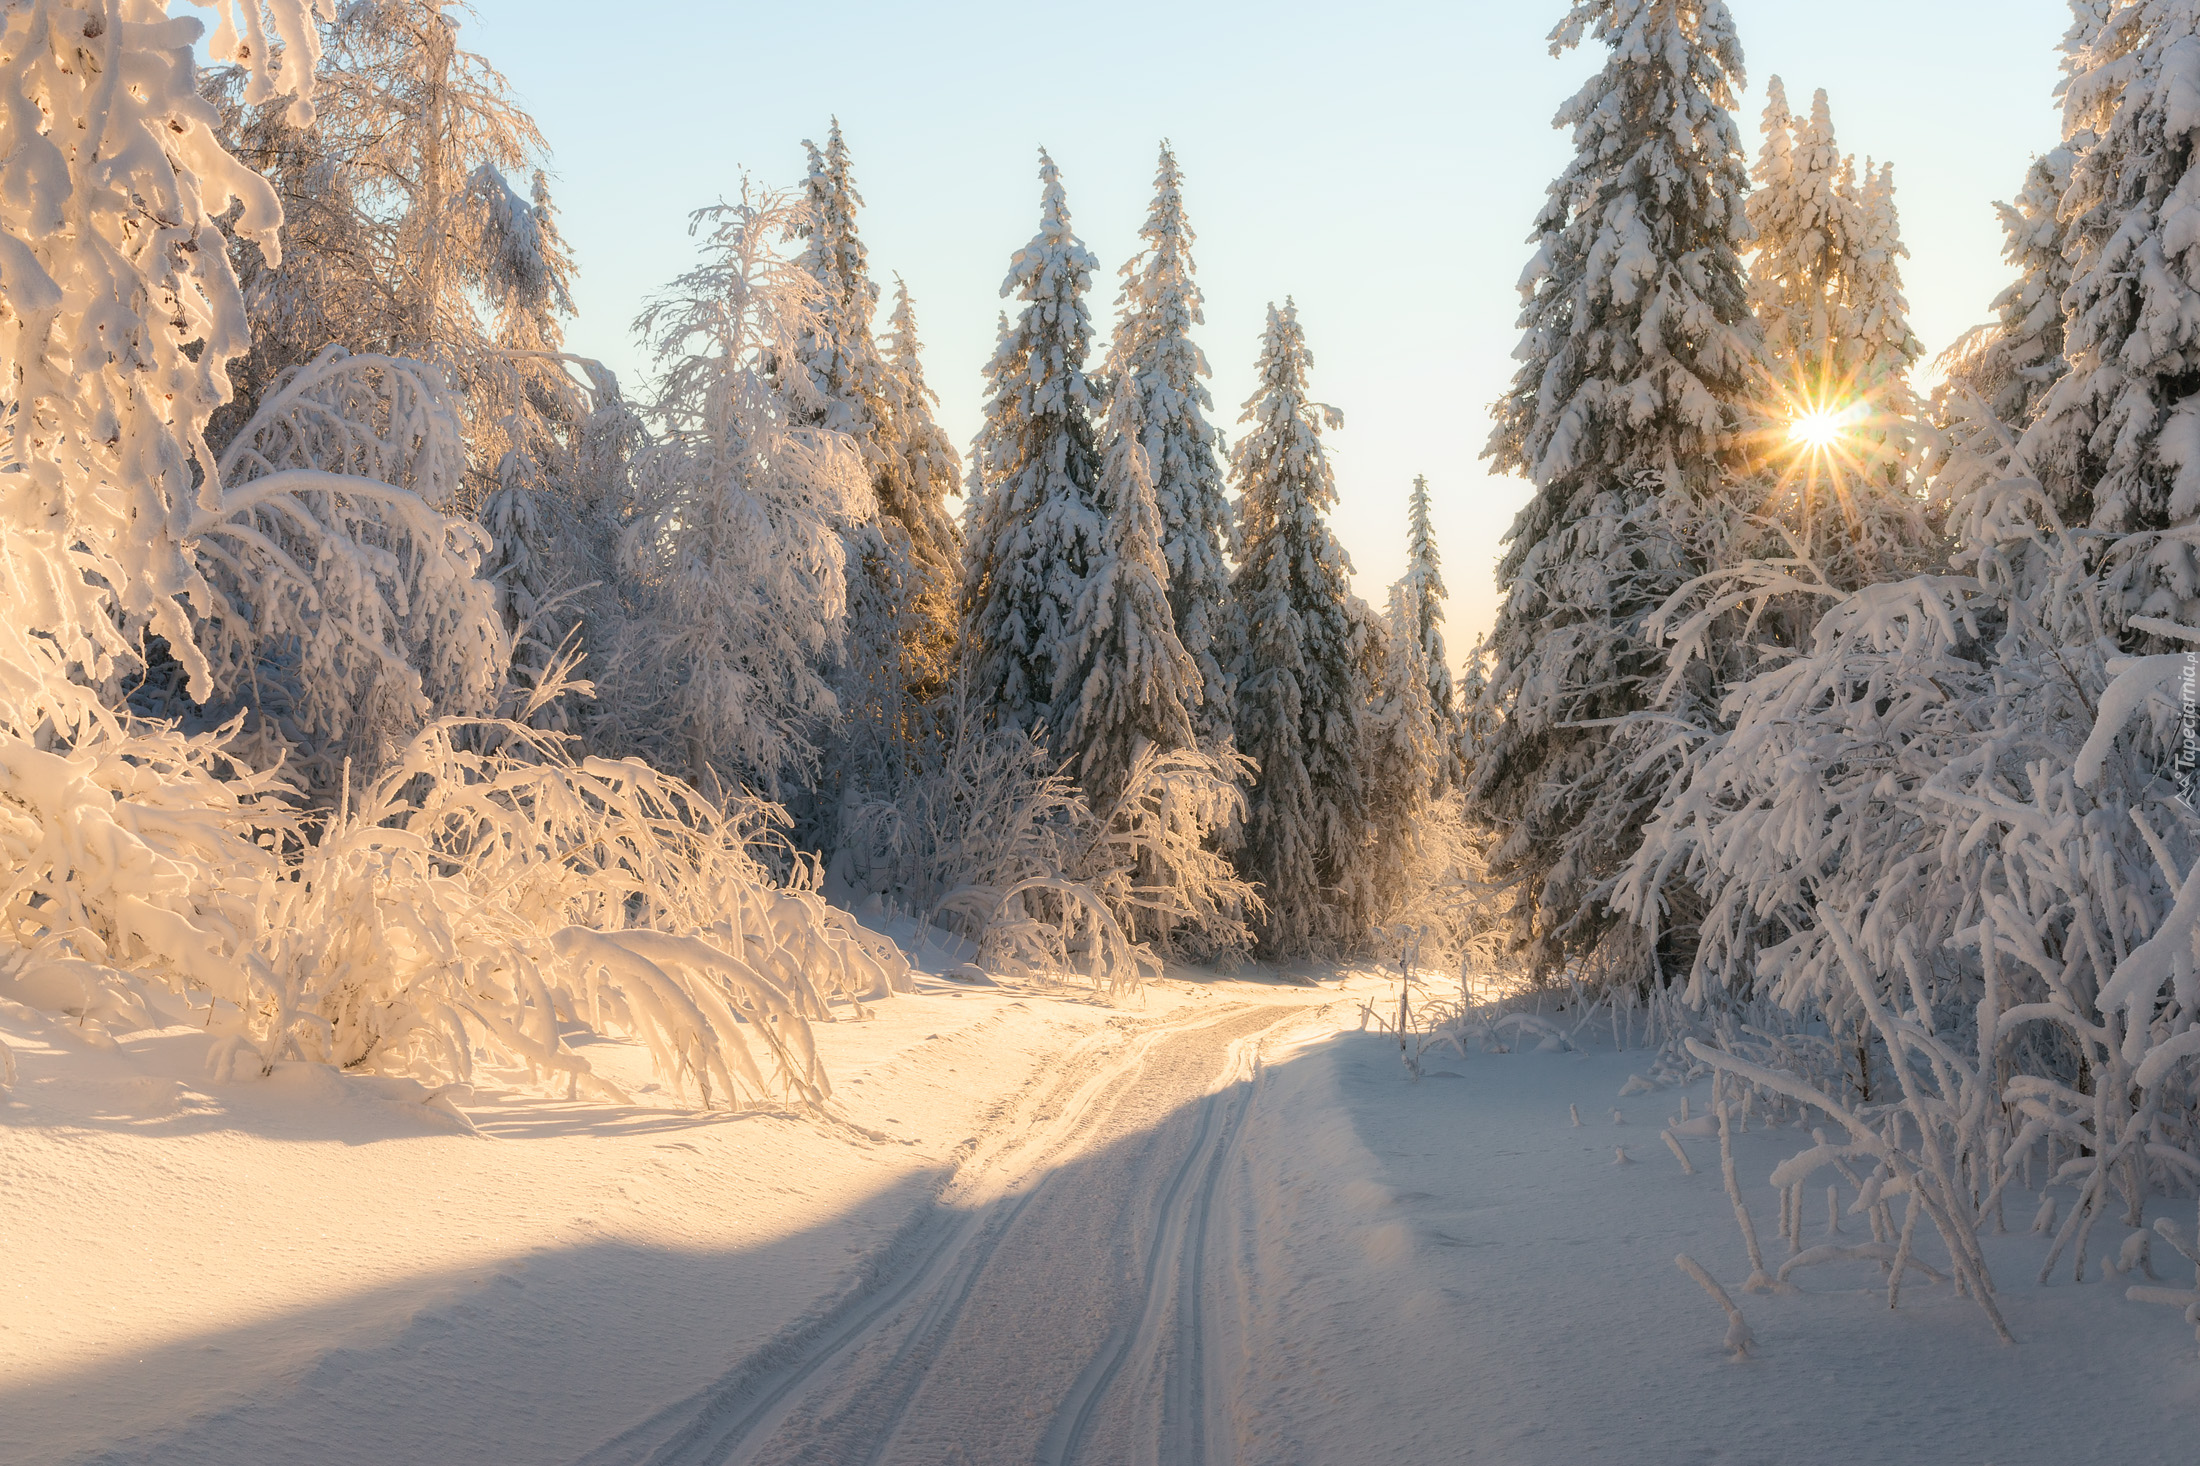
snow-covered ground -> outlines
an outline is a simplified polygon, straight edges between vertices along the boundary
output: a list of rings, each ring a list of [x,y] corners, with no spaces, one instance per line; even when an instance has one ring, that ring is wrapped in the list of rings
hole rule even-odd
[[[1618,1096],[1643,1053],[1523,1053],[1434,1059],[1410,1082],[1389,1039],[1356,1031],[1373,976],[1309,987],[1250,978],[1151,984],[1141,1005],[938,982],[819,1033],[845,1120],[578,1105],[481,1090],[450,1115],[401,1090],[294,1065],[252,1083],[209,1078],[206,1037],[183,1024],[120,1040],[0,1004],[20,1075],[0,1096],[0,1242],[9,1261],[0,1333],[0,1460],[211,1463],[886,1462],[1976,1462],[2188,1460],[2200,1365],[2176,1311],[2125,1302],[2122,1281],[2033,1286],[2045,1242],[2024,1233],[1989,1240],[2016,1348],[1946,1287],[1911,1284],[1892,1316],[1874,1263],[1818,1268],[1789,1296],[1736,1295],[1761,1347],[1744,1363],[1724,1356],[1725,1318],[1672,1261],[1685,1250],[1734,1288],[1748,1270],[1711,1139],[1689,1139],[1697,1173],[1685,1175],[1658,1135],[1685,1091]],[[1778,1197],[1763,1181],[1796,1132],[1737,1136],[1745,1192],[1771,1248]],[[590,1056],[643,1087],[643,1066],[603,1045]]]

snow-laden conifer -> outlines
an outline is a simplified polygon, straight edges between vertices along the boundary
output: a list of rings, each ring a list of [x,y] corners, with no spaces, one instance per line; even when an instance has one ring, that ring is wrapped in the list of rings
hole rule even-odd
[[[1758,185],[1745,204],[1755,240],[1749,275],[1751,303],[1764,333],[1767,357],[1784,391],[1814,403],[1834,393],[1852,361],[1843,329],[1850,263],[1856,257],[1862,224],[1850,179],[1853,162],[1839,153],[1825,90],[1816,91],[1808,118],[1791,115],[1781,79],[1771,78],[1763,121],[1764,143],[1752,175]]]
[[[1101,888],[1122,887],[1120,922],[1131,935],[1176,944],[1178,927],[1195,950],[1209,953],[1243,946],[1250,893],[1211,846],[1215,829],[1243,817],[1243,762],[1232,753],[1201,747],[1194,717],[1202,691],[1199,667],[1174,632],[1160,541],[1160,521],[1146,455],[1142,393],[1119,389],[1113,397],[1105,434],[1108,446],[1096,494],[1103,539],[1072,620],[1054,698],[1063,730],[1056,747],[1081,786],[1102,830],[1094,860],[1108,875]]]
[[[1982,409],[2013,436],[2033,422],[2053,385],[2065,369],[2062,294],[2070,281],[2059,208],[2076,154],[2065,144],[2033,160],[2014,201],[1997,204],[2004,234],[2003,257],[2018,275],[1992,302],[1993,320],[1970,333],[1940,358],[1946,374],[1937,396],[1942,425],[1963,435],[1968,446],[1970,413]]]
[[[1400,583],[1402,606],[1423,665],[1430,704],[1446,751],[1438,767],[1438,786],[1449,785],[1456,777],[1453,749],[1459,714],[1453,678],[1443,638],[1444,600],[1449,596],[1441,578],[1440,560],[1433,527],[1430,494],[1425,476],[1416,476],[1409,504],[1408,570]]]
[[[906,679],[920,697],[935,694],[944,684],[954,661],[954,603],[962,549],[961,532],[945,501],[957,491],[962,475],[961,459],[933,414],[939,400],[925,380],[915,308],[905,284],[896,276],[894,305],[883,345],[885,414],[880,432],[884,458],[873,476],[882,514],[907,530],[917,572],[908,590],[908,625],[903,644]]]
[[[1847,374],[1855,399],[1867,408],[1859,414],[1851,435],[1864,474],[1888,486],[1903,484],[1916,459],[1918,402],[1909,384],[1909,372],[1924,350],[1910,325],[1898,262],[1910,254],[1901,239],[1891,163],[1876,165],[1868,158],[1852,195],[1857,226],[1853,239],[1854,259],[1849,268],[1841,332],[1852,361]]]
[[[986,370],[988,394],[970,473],[962,604],[966,654],[972,659],[974,695],[1003,725],[1058,733],[1072,710],[1051,705],[1088,570],[1101,551],[1102,523],[1093,498],[1100,465],[1093,420],[1099,398],[1084,372],[1093,334],[1086,299],[1096,261],[1073,232],[1058,168],[1041,150],[1042,206],[1040,232],[1014,256],[1000,292],[1024,302],[1013,324],[1004,320],[996,353]]]
[[[1142,748],[1168,753],[1196,745],[1193,715],[1201,697],[1198,670],[1175,633],[1167,595],[1168,577],[1160,546],[1160,520],[1144,442],[1140,393],[1118,390],[1106,422],[1107,453],[1094,497],[1102,527],[1100,544],[1067,630],[1050,702],[1060,710],[1057,751],[1065,757],[1095,810],[1105,816],[1113,807]]]
[[[1607,63],[1557,115],[1572,130],[1577,154],[1552,186],[1531,240],[1538,250],[1522,277],[1520,373],[1497,407],[1488,455],[1499,469],[1529,476],[1536,492],[1508,533],[1486,698],[1495,724],[1477,755],[1473,796],[1480,819],[1506,830],[1493,868],[1518,892],[1518,914],[1541,962],[1592,945],[1609,923],[1602,896],[1655,796],[1655,779],[1614,747],[1615,722],[1648,707],[1663,667],[1646,625],[1653,611],[1701,568],[1691,560],[1694,519],[1743,461],[1736,441],[1762,367],[1742,261],[1747,165],[1728,109],[1741,62],[1732,22],[1721,0],[1580,0],[1551,34],[1555,52],[1591,36],[1611,48]]]
[[[1378,917],[1410,895],[1412,867],[1422,839],[1422,827],[1431,798],[1442,786],[1446,763],[1455,754],[1447,725],[1430,692],[1430,668],[1422,639],[1412,569],[1390,588],[1382,626],[1380,669],[1371,688],[1366,714],[1366,784],[1370,843],[1368,881]]]
[[[1153,479],[1170,606],[1180,640],[1199,666],[1202,691],[1194,716],[1202,745],[1220,753],[1234,744],[1234,700],[1231,668],[1244,631],[1228,586],[1229,510],[1216,430],[1206,419],[1214,404],[1206,384],[1208,364],[1190,332],[1205,321],[1190,248],[1196,238],[1184,211],[1181,172],[1173,151],[1164,143],[1155,182],[1155,197],[1141,232],[1142,252],[1124,265],[1120,312],[1108,365],[1113,390],[1140,396],[1144,446]]]
[[[1363,691],[1357,664],[1362,651],[1362,617],[1349,588],[1350,562],[1325,519],[1337,496],[1320,431],[1343,420],[1335,409],[1309,400],[1307,375],[1312,359],[1292,301],[1270,309],[1257,368],[1257,385],[1240,421],[1248,426],[1231,453],[1243,558],[1231,587],[1247,623],[1247,641],[1238,672],[1238,747],[1259,769],[1238,863],[1248,878],[1261,884],[1268,909],[1261,946],[1274,956],[1341,947],[1359,940],[1366,817]]]
[[[2200,613],[2200,555],[2182,529],[2200,519],[2200,399],[2190,392],[2190,374],[2200,355],[2200,253],[2197,249],[2193,137],[2200,120],[2200,11],[2187,0],[2141,0],[2112,12],[2077,58],[2066,94],[2066,125],[2098,137],[2075,161],[2061,208],[2072,281],[2065,292],[2067,370],[2019,446],[2018,464],[2037,478],[2062,521],[2100,534],[2110,634],[2125,634],[2129,616],[2144,615],[2190,625]]]

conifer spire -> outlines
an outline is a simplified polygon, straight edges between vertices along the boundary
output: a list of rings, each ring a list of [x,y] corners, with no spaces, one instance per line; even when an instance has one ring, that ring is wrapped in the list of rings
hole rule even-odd
[[[1007,726],[1057,731],[1051,705],[1070,630],[1091,564],[1102,552],[1102,524],[1095,497],[1100,464],[1092,421],[1098,399],[1083,370],[1093,336],[1086,298],[1096,261],[1074,233],[1058,168],[1041,149],[1042,210],[1039,233],[1014,256],[1000,293],[1025,303],[1013,323],[1004,319],[999,344],[986,372],[988,398],[971,468],[962,610],[975,697]]]

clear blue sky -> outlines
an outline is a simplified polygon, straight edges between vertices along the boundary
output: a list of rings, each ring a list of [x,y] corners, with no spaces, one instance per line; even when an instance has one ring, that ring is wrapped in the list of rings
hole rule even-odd
[[[1488,405],[1509,382],[1525,233],[1570,148],[1548,120],[1603,56],[1601,46],[1551,60],[1544,39],[1564,0],[1333,4],[1130,0],[1074,10],[1005,3],[762,4],[667,0],[626,23],[578,0],[478,0],[465,40],[503,70],[550,140],[563,227],[582,264],[572,348],[639,375],[629,324],[648,295],[691,262],[686,214],[735,189],[743,168],[770,184],[800,181],[803,142],[840,117],[868,206],[860,222],[880,279],[900,271],[913,290],[946,428],[963,447],[978,424],[981,367],[991,352],[1003,272],[1037,225],[1036,147],[1044,143],[1062,166],[1076,227],[1108,271],[1093,293],[1103,338],[1114,311],[1114,269],[1133,253],[1161,137],[1172,139],[1187,173],[1219,426],[1234,428],[1268,301],[1295,294],[1316,357],[1315,392],[1347,415],[1331,439],[1342,501],[1335,522],[1358,570],[1357,590],[1377,603],[1402,566],[1405,499],[1414,473],[1430,477],[1450,592],[1454,655],[1492,616],[1498,543],[1528,488],[1482,470]],[[1749,68],[1738,117],[1753,157],[1765,77],[1779,73],[1798,107],[1824,86],[1843,149],[1895,161],[1914,324],[1932,352],[1980,319],[2006,277],[1993,201],[2013,194],[2031,157],[2055,143],[2055,45],[2068,18],[2061,0],[1730,0]]]

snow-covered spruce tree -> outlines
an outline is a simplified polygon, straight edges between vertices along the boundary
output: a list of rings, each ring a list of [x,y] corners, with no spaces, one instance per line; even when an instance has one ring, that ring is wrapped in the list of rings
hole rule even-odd
[[[1371,689],[1366,715],[1366,786],[1370,844],[1368,877],[1375,921],[1413,918],[1405,904],[1415,895],[1413,873],[1421,855],[1424,822],[1432,797],[1442,792],[1445,767],[1456,747],[1430,693],[1430,668],[1421,637],[1412,570],[1390,588],[1383,626],[1381,667]]]
[[[1779,79],[1773,77],[1764,118],[1765,138],[1747,208],[1755,234],[1750,281],[1753,308],[1764,331],[1769,380],[1761,396],[1778,407],[1759,456],[1775,491],[1761,509],[1792,544],[1768,551],[1809,561],[1827,581],[1849,588],[1899,572],[1901,561],[1881,554],[1884,541],[1918,541],[1924,533],[1903,494],[1917,458],[1916,406],[1906,373],[1921,349],[1909,329],[1896,260],[1907,253],[1900,240],[1890,176],[1867,165],[1860,182],[1854,160],[1838,152],[1825,91],[1816,92],[1808,119],[1791,117]],[[1827,421],[1827,441],[1798,447],[1786,434],[1791,422]]]
[[[2191,393],[2189,377],[2200,356],[2200,250],[2191,231],[2195,131],[2200,128],[2200,10],[2187,0],[2141,0],[2111,14],[2078,62],[2065,102],[2080,119],[2098,123],[2097,140],[2075,160],[2061,208],[2072,281],[2064,294],[2068,369],[2019,445],[2015,468],[2036,478],[2065,526],[2089,528],[2103,568],[2105,633],[2138,641],[2127,620],[2140,614],[2190,626],[2200,614],[2200,551],[2188,529],[2200,516],[2200,396]],[[2111,107],[2098,79],[2103,72],[2124,79]]]
[[[966,654],[973,661],[972,693],[1003,725],[1058,734],[1073,710],[1051,705],[1078,603],[1091,565],[1100,554],[1103,528],[1094,498],[1100,463],[1092,417],[1101,404],[1084,371],[1093,333],[1085,299],[1097,261],[1073,233],[1058,168],[1042,149],[1040,173],[1043,188],[1040,232],[1015,255],[1000,293],[1025,302],[1014,323],[1004,322],[996,353],[986,370],[988,396],[971,466],[961,607]]]
[[[1951,508],[1956,572],[1867,587],[1831,607],[1806,653],[1733,692],[1729,733],[1706,743],[1645,837],[1624,895],[1643,901],[1681,872],[1705,904],[1691,995],[1752,991],[1822,1018],[1840,1041],[1847,1088],[1813,1098],[1888,1175],[1910,1177],[1954,1250],[2013,1185],[2069,1186],[2076,1193],[2046,1263],[2068,1255],[2082,1278],[2091,1230],[2106,1212],[2139,1227],[2149,1194],[2183,1194],[2200,1171],[2200,1138],[2191,1121],[2200,1055],[2187,959],[2200,889],[2191,879],[2200,830],[2180,783],[2184,714],[2172,687],[2190,668],[2183,650],[2116,660],[2117,640],[2191,641],[2189,628],[2132,605],[2144,591],[2186,614],[2182,561],[2153,558],[2191,532],[2173,500],[2185,464],[2175,425],[2190,394],[2183,335],[2193,270],[2168,231],[2188,179],[2200,50],[2192,5],[2138,2],[2108,12],[2081,6],[2076,27],[2093,45],[2073,72],[2075,177],[2062,213],[2071,230],[2070,368],[2015,452],[2015,471],[1981,478]],[[2153,491],[2168,528],[2131,527],[2104,493],[2091,524],[2065,522],[2057,503],[2087,505],[2087,480],[2026,476],[2027,463]],[[1789,1074],[1770,1078],[1794,1098],[1807,1089]],[[1982,1269],[1969,1282],[1989,1302]]]
[[[1433,527],[1430,496],[1425,476],[1416,476],[1409,504],[1408,570],[1400,583],[1403,602],[1425,671],[1428,696],[1444,751],[1437,767],[1435,791],[1440,793],[1458,780],[1459,772],[1456,759],[1459,710],[1442,632],[1443,601],[1449,596],[1441,578],[1440,563]]]
[[[859,453],[849,436],[815,424],[820,403],[808,373],[775,371],[814,327],[820,294],[814,276],[780,251],[804,215],[799,201],[745,187],[739,202],[698,210],[692,226],[702,237],[703,261],[651,301],[636,325],[657,356],[662,440],[641,452],[635,466],[639,521],[629,537],[630,581],[637,605],[599,675],[605,736],[705,783],[746,784],[770,792],[807,783],[815,774],[820,737],[837,701],[823,674],[839,657],[846,610],[844,526],[872,513]]]
[[[1118,919],[1134,938],[1172,943],[1177,926],[1188,922],[1191,947],[1207,953],[1242,946],[1248,891],[1230,875],[1226,861],[1208,847],[1215,829],[1242,816],[1243,761],[1234,754],[1201,748],[1194,716],[1202,692],[1198,664],[1180,643],[1171,618],[1158,512],[1146,454],[1142,394],[1118,389],[1104,430],[1108,447],[1095,497],[1103,525],[1101,547],[1076,608],[1053,701],[1068,712],[1057,748],[1081,785],[1103,832],[1093,862],[1112,878],[1099,883],[1104,891],[1119,884]]]
[[[1853,372],[1859,400],[1869,406],[1851,434],[1861,445],[1866,472],[1885,484],[1903,486],[1915,468],[1919,447],[1917,424],[1919,406],[1907,375],[1924,350],[1911,328],[1898,263],[1909,254],[1901,239],[1891,163],[1875,165],[1868,158],[1854,196],[1858,228],[1854,238],[1855,256],[1849,279],[1843,332],[1854,354]]]
[[[1293,301],[1270,306],[1257,369],[1258,384],[1239,421],[1249,425],[1232,450],[1232,472],[1244,556],[1231,585],[1249,631],[1237,674],[1239,750],[1257,764],[1258,774],[1237,863],[1244,876],[1261,884],[1268,909],[1260,940],[1264,953],[1280,957],[1350,947],[1364,936],[1366,804],[1362,682],[1358,674],[1364,629],[1349,587],[1350,561],[1326,521],[1337,495],[1320,431],[1341,424],[1341,413],[1309,399],[1307,374],[1312,361]]]
[[[1066,759],[1096,812],[1112,810],[1139,750],[1149,746],[1164,754],[1196,745],[1193,715],[1201,694],[1198,670],[1175,632],[1167,595],[1168,571],[1160,550],[1159,517],[1143,439],[1140,396],[1134,392],[1118,392],[1106,422],[1107,453],[1093,499],[1101,522],[1100,546],[1065,632],[1049,702],[1061,711],[1057,751]]]
[[[1178,636],[1199,667],[1202,692],[1193,715],[1202,746],[1222,754],[1234,746],[1234,694],[1230,672],[1243,638],[1242,622],[1228,588],[1229,508],[1216,431],[1205,417],[1213,408],[1206,360],[1190,332],[1205,321],[1190,248],[1196,238],[1184,211],[1181,171],[1171,148],[1162,144],[1153,203],[1142,229],[1143,251],[1122,267],[1123,286],[1108,373],[1115,390],[1139,395],[1144,444],[1160,515],[1161,550],[1167,567],[1166,584]]]
[[[1861,227],[1851,177],[1854,162],[1838,152],[1826,91],[1816,91],[1808,118],[1791,115],[1781,78],[1772,77],[1763,119],[1764,142],[1752,176],[1758,186],[1747,198],[1746,211],[1755,236],[1749,279],[1751,303],[1765,335],[1766,355],[1780,387],[1800,401],[1815,405],[1842,394],[1852,355],[1843,330],[1851,262],[1856,258]]]
[[[903,643],[904,675],[912,693],[927,700],[944,689],[955,662],[955,602],[962,552],[961,531],[945,502],[957,489],[962,477],[960,457],[933,415],[939,399],[926,383],[914,305],[904,282],[896,275],[894,304],[883,344],[885,412],[881,440],[885,457],[874,478],[882,513],[908,530],[919,573],[907,590]]]
[[[1951,444],[1934,483],[1943,498],[1971,493],[1981,486],[1978,475],[1996,473],[2005,463],[2008,445],[2034,420],[2065,369],[2062,295],[2070,280],[2059,210],[2076,152],[2064,144],[2033,160],[2014,202],[1997,204],[2004,232],[2003,257],[2018,275],[1992,302],[1993,320],[1972,330],[1938,358],[1944,376],[1934,391],[1932,416]]]
[[[1741,60],[1730,17],[1720,0],[1581,0],[1551,35],[1558,52],[1591,35],[1611,47],[1609,62],[1557,115],[1573,132],[1577,156],[1553,185],[1532,237],[1538,249],[1523,277],[1521,370],[1497,407],[1488,458],[1533,480],[1536,493],[1509,531],[1486,691],[1488,737],[1476,751],[1472,803],[1479,820],[1502,831],[1492,869],[1514,889],[1517,930],[1538,968],[1595,948],[1614,922],[1606,896],[1663,784],[1663,763],[1640,761],[1613,729],[1652,703],[1663,661],[1646,628],[1652,612],[1702,568],[1690,558],[1699,511],[1744,464],[1736,439],[1762,367],[1741,258],[1748,170],[1728,107]]]

